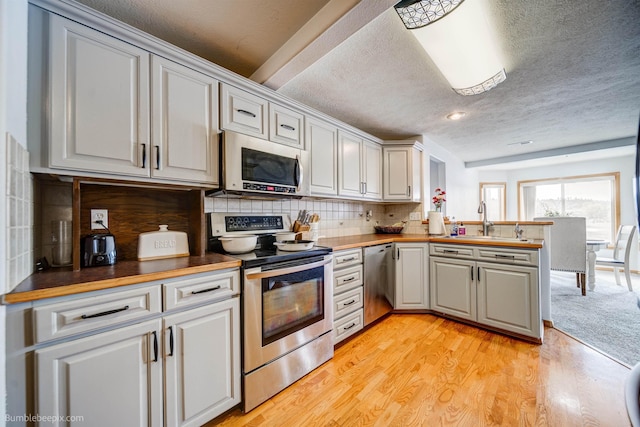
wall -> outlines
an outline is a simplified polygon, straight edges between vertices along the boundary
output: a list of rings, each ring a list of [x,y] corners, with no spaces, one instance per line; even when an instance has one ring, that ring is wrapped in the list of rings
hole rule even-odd
[[[317,199],[257,200],[240,199],[226,196],[205,197],[205,212],[269,213],[275,213],[288,214],[294,221],[300,210],[306,210],[312,213],[317,213],[320,217],[319,231],[321,237],[337,237],[350,235],[369,234],[374,232],[373,228],[377,221],[383,225],[390,225],[396,222],[407,221],[404,232],[414,234],[425,234],[425,228],[420,221],[409,221],[409,212],[421,212],[421,204],[416,203],[387,205],[354,201]],[[372,217],[367,221],[367,210],[372,210]]]
[[[25,212],[15,217],[19,200],[22,206],[31,204],[29,198],[32,193],[29,180],[24,180],[24,162],[19,165],[18,156],[24,161],[26,142],[26,91],[27,68],[26,64],[27,44],[27,0],[0,0],[0,187],[4,201],[0,214],[0,268],[1,292],[3,293],[13,288],[22,279],[24,274],[21,262],[18,268],[18,262],[12,264],[10,260],[24,256],[25,246],[12,246],[9,241],[12,231],[24,228]],[[6,399],[6,312],[4,306],[0,306],[0,394],[3,404],[0,405],[0,425],[5,423],[6,408],[4,403]],[[33,233],[29,229],[21,238],[31,243]],[[17,188],[19,177],[23,177],[21,190]],[[16,143],[10,143],[10,134]],[[16,187],[7,184],[15,182]]]
[[[471,169],[466,169],[463,161],[447,150],[430,140],[426,136],[422,136],[419,140],[425,145],[425,152],[424,177],[431,177],[429,157],[434,157],[446,163],[446,175],[445,180],[446,200],[444,211],[445,215],[451,217],[455,216],[458,221],[468,221],[481,219],[477,212],[479,201],[479,186],[478,171]],[[433,194],[425,194],[426,206],[426,210],[433,210],[433,206],[430,201]],[[430,188],[428,184],[425,188]]]

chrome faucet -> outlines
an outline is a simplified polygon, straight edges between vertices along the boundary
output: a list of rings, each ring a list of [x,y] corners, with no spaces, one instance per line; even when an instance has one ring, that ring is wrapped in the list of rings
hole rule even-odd
[[[515,231],[516,237],[518,240],[522,240],[522,238],[524,231],[525,230],[520,227],[519,223],[516,223],[514,231]]]
[[[481,201],[479,206],[478,211],[479,214],[483,214],[483,234],[484,236],[488,236],[489,232],[489,228],[493,226],[493,222],[488,221],[487,217],[487,213],[486,204],[484,201]]]

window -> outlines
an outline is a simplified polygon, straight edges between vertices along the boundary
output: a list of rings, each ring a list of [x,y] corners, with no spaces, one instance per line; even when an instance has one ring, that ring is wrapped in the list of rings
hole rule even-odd
[[[429,203],[425,203],[425,210],[428,211],[433,208],[433,204],[431,202],[431,198],[435,193],[436,188],[446,189],[446,163],[432,156],[430,156],[430,196],[428,198]],[[446,202],[442,206],[443,215],[446,215]]]
[[[578,216],[586,218],[587,230],[587,238],[613,241],[615,232],[619,218],[619,173],[592,175],[531,181],[518,182],[520,200],[519,209],[519,218],[526,220],[531,220],[535,217],[550,216]]]
[[[496,183],[480,183],[480,200],[485,202],[487,211],[487,219],[490,221],[505,221],[506,215],[506,199],[505,195],[506,191],[506,183],[502,182]]]

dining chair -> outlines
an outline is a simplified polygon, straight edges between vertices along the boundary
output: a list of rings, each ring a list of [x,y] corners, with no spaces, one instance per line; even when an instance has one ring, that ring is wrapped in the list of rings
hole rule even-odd
[[[576,272],[576,284],[581,290],[582,296],[586,295],[586,273],[587,269],[586,252],[586,218],[582,217],[536,217],[533,221],[553,221],[553,225],[549,228],[549,242],[545,242],[549,249],[550,259],[550,269],[555,271]]]
[[[620,286],[620,269],[624,271],[625,276],[629,290],[633,291],[630,275],[630,255],[632,246],[632,242],[635,235],[636,227],[635,225],[621,225],[618,229],[615,245],[612,258],[602,257],[596,257],[596,265],[599,265],[613,267],[616,284]]]

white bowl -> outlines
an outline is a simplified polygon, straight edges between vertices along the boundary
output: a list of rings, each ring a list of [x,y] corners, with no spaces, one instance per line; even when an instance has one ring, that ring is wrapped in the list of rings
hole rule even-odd
[[[224,235],[219,238],[225,251],[232,254],[238,254],[250,252],[254,250],[256,246],[257,242],[257,235],[244,235],[238,236]]]
[[[309,250],[313,248],[315,242],[310,240],[288,240],[290,241],[277,242],[273,244],[280,250],[287,251],[300,251]]]
[[[293,232],[278,232],[275,234],[275,238],[276,242],[280,242],[294,240],[299,233]]]

